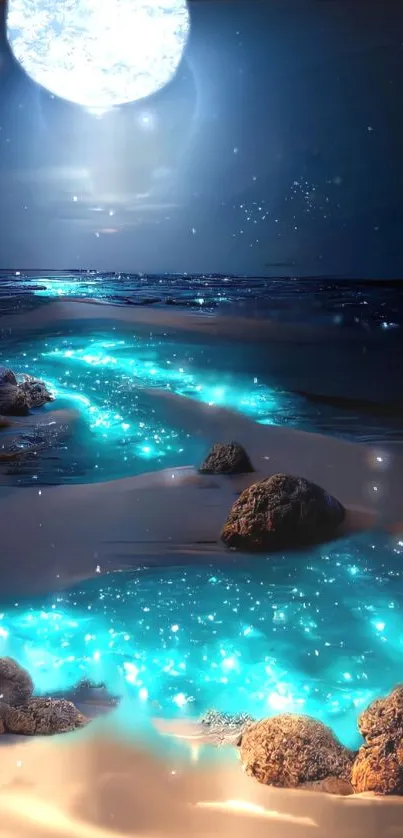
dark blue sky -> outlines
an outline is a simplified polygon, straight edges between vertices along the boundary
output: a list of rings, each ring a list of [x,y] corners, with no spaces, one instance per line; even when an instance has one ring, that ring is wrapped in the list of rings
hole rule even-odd
[[[403,277],[403,3],[399,0],[215,0],[193,0],[191,6],[192,32],[184,61],[174,82],[157,96],[99,117],[56,99],[36,87],[12,61],[3,38],[0,59],[0,266],[6,267],[90,268],[133,271],[244,272],[251,274],[339,274],[360,277]]]

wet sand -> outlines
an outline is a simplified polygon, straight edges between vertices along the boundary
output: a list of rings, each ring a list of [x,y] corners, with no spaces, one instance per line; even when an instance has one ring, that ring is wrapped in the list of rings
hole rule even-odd
[[[0,320],[0,330],[25,331],[53,330],[71,322],[90,321],[118,323],[122,329],[135,327],[141,330],[153,328],[162,329],[165,333],[176,335],[179,330],[185,333],[196,333],[227,338],[238,342],[295,341],[329,340],[329,328],[296,323],[280,323],[274,320],[216,314],[208,315],[168,308],[156,309],[148,306],[136,308],[83,298],[78,300],[66,298],[62,301],[53,301],[37,309],[21,314],[4,315]],[[357,332],[351,328],[342,332],[346,341],[354,342],[358,340]],[[335,333],[334,338],[338,342],[341,336]]]
[[[20,488],[9,485],[0,487],[2,548],[0,560],[0,586],[3,596],[27,597],[56,591],[100,573],[152,565],[171,567],[194,563],[239,561],[242,555],[228,552],[220,540],[220,532],[235,498],[248,485],[280,471],[300,475],[317,483],[341,501],[349,513],[339,535],[378,525],[398,531],[403,518],[401,491],[403,472],[403,460],[392,452],[354,444],[335,438],[272,426],[259,425],[240,415],[224,409],[211,407],[164,391],[152,390],[148,395],[168,419],[180,416],[181,425],[191,434],[203,433],[203,437],[211,442],[236,440],[244,445],[256,470],[255,474],[233,477],[199,475],[195,466],[160,471],[103,483]],[[258,562],[258,555],[246,560]]]
[[[385,349],[393,359],[398,350],[391,352],[390,343],[395,338],[387,333],[371,334],[349,327],[340,328],[324,325],[297,322],[280,322],[274,319],[211,314],[183,311],[171,308],[135,307],[85,299],[65,299],[61,301],[52,301],[35,310],[21,314],[3,315],[0,319],[0,332],[5,338],[44,331],[51,334],[88,324],[92,331],[108,327],[140,335],[161,334],[176,339],[180,333],[186,340],[228,341],[237,346],[255,347],[256,372],[260,375],[269,375],[272,381],[287,389],[332,398],[345,398],[379,403],[401,404],[401,384],[398,372],[385,358]],[[384,374],[385,362],[388,366],[388,375]]]

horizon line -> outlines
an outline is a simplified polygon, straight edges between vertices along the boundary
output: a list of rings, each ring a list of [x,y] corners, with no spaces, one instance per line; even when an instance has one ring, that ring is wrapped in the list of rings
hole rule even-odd
[[[403,276],[387,278],[375,277],[371,278],[365,277],[356,277],[346,274],[341,275],[335,274],[289,274],[284,276],[253,273],[249,274],[245,273],[219,272],[210,271],[206,272],[200,271],[186,272],[170,271],[155,271],[101,270],[93,268],[58,268],[40,267],[30,268],[9,267],[0,269],[0,278],[7,276],[17,280],[22,278],[26,275],[45,274],[57,274],[82,276],[88,274],[101,277],[106,276],[116,277],[120,276],[129,277],[180,277],[192,279],[198,277],[246,280],[258,279],[276,281],[322,281],[345,282],[368,284],[398,284],[403,283]]]

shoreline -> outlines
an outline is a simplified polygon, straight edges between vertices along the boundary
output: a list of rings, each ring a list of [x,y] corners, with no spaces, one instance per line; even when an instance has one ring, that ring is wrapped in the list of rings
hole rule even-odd
[[[83,298],[79,299],[65,298],[61,300],[47,302],[39,308],[20,314],[3,314],[0,318],[0,334],[5,339],[27,335],[54,334],[60,330],[67,334],[73,329],[85,325],[92,330],[118,329],[122,335],[128,332],[147,337],[151,334],[191,342],[203,340],[230,343],[237,347],[255,348],[254,366],[256,374],[266,377],[276,386],[297,394],[302,391],[314,398],[344,398],[354,402],[369,402],[378,405],[389,404],[391,410],[402,410],[400,376],[384,375],[385,353],[396,354],[390,341],[395,339],[388,334],[370,335],[348,327],[341,329],[298,322],[287,323],[268,318],[233,316],[220,313],[210,314],[176,310],[171,307],[160,308],[123,305]]]
[[[149,395],[159,404],[167,417],[179,414],[183,428],[190,434],[197,434],[201,426],[207,443],[236,440],[245,448],[255,469],[254,473],[233,477],[200,475],[194,466],[162,470],[102,483],[28,487],[0,486],[2,517],[2,555],[0,561],[0,587],[4,596],[24,597],[54,593],[99,574],[150,566],[169,567],[200,563],[259,562],[258,556],[229,551],[220,540],[221,529],[238,494],[252,483],[279,472],[301,476],[317,484],[340,501],[347,510],[346,520],[337,533],[339,537],[379,526],[399,534],[403,516],[401,486],[403,482],[403,459],[391,451],[347,442],[340,439],[274,426],[259,425],[241,415],[225,409],[212,407],[163,391],[152,390]],[[24,531],[24,543],[20,537],[20,521]]]
[[[329,340],[329,329],[325,327],[306,325],[299,323],[280,323],[269,318],[255,318],[217,314],[207,314],[176,310],[169,307],[155,309],[151,306],[137,307],[89,298],[72,298],[66,297],[59,301],[50,301],[38,308],[21,314],[2,315],[0,319],[0,329],[31,329],[36,331],[50,326],[54,327],[70,321],[106,321],[119,323],[121,328],[145,327],[160,328],[174,333],[179,330],[216,336],[237,341],[256,343],[270,341],[291,342],[301,342],[324,339]],[[362,341],[362,337],[353,329],[347,329],[333,338],[338,342],[343,337],[350,342]]]

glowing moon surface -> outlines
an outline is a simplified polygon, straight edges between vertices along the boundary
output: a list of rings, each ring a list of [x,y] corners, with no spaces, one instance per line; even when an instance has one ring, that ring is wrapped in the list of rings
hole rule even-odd
[[[29,76],[37,83],[55,95],[88,108],[106,109],[152,95],[167,84],[174,76],[180,63],[189,33],[190,24],[187,0],[9,0],[7,22],[7,38],[14,56]]]

